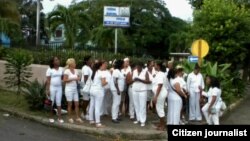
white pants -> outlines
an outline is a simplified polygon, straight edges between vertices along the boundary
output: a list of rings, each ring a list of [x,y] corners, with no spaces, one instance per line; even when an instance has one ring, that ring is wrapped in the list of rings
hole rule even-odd
[[[180,115],[182,107],[182,100],[180,96],[174,92],[170,92],[168,95],[168,107],[167,122],[168,125],[179,125],[180,123]]]
[[[119,95],[118,96],[117,91],[112,91],[113,100],[112,105],[112,119],[115,120],[118,118],[119,109],[121,102],[121,94]]]
[[[77,101],[75,102],[79,101],[79,97],[77,88],[66,87],[65,90],[65,95],[68,102]]]
[[[62,96],[62,86],[54,86],[50,85],[50,98],[52,102],[52,104],[53,106],[55,102],[57,106],[61,106]]]
[[[132,87],[130,87],[128,88],[129,102],[129,114],[131,119],[133,119],[135,114],[135,109],[134,105],[133,94]]]
[[[89,120],[91,121],[95,121],[95,123],[99,123],[101,122],[100,119],[101,114],[100,112],[102,107],[104,96],[104,90],[100,89],[97,89],[93,87],[91,87],[90,92],[90,101],[89,116]]]
[[[137,121],[139,121],[141,123],[145,123],[146,121],[146,110],[147,94],[147,90],[143,91],[133,91],[133,96],[135,109]]]
[[[189,120],[200,120],[198,121],[202,120],[200,105],[200,94],[199,92],[195,92],[191,90],[190,92],[189,105]]]
[[[167,95],[167,92],[166,91],[162,91],[159,95],[157,99],[156,106],[156,110],[159,117],[161,118],[165,117],[165,113],[164,108]]]
[[[219,125],[219,114],[218,109],[215,114],[209,114],[208,109],[210,104],[208,103],[207,103],[203,106],[202,111],[203,113],[208,125],[213,125],[211,124],[215,125]]]
[[[111,99],[112,101],[112,95],[110,90],[109,89],[105,89],[105,93],[102,106],[101,111],[101,115],[108,115],[112,112],[110,111],[111,109],[112,103]]]

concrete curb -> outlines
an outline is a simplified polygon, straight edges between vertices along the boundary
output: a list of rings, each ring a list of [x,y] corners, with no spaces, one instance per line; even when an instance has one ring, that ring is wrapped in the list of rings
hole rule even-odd
[[[15,111],[16,110],[0,107],[0,110],[14,115],[40,123],[45,125],[57,128],[75,131],[87,134],[98,136],[102,136],[114,139],[118,139],[122,138],[134,140],[151,140],[166,139],[167,134],[165,130],[165,132],[161,132],[157,131],[153,132],[146,130],[139,130],[133,129],[119,130],[112,128],[108,127],[104,128],[86,127],[88,126],[74,124],[66,123],[61,124],[56,122],[52,124],[50,123],[49,122],[47,118],[42,117],[28,114],[23,112]]]
[[[227,105],[227,109],[223,112],[223,115],[219,118],[225,118],[228,114],[239,106],[245,99],[246,98],[242,98],[240,99],[228,106]]]

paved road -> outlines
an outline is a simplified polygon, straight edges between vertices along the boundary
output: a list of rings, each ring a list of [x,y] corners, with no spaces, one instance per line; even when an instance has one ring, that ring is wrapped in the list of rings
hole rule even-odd
[[[247,94],[247,98],[237,107],[227,115],[225,115],[225,117],[221,120],[221,124],[239,125],[243,124],[244,125],[250,125],[250,89],[248,86],[248,89],[246,93]]]
[[[2,112],[0,112],[0,141],[108,141],[108,139],[104,139],[96,137],[94,137],[71,131],[53,128],[49,127],[24,119],[11,116],[7,117],[4,117]]]

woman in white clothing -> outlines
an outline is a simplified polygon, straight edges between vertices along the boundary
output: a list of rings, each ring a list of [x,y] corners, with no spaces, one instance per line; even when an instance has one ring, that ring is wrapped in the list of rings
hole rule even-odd
[[[167,124],[170,125],[179,125],[180,123],[180,117],[182,106],[182,98],[180,97],[184,97],[186,99],[187,99],[187,95],[182,91],[181,84],[181,79],[179,75],[180,73],[178,70],[174,69],[170,69],[168,74],[168,78],[170,82],[169,85],[168,103],[168,107]]]
[[[222,102],[221,99],[221,93],[222,93],[220,88],[220,84],[217,78],[211,76],[207,76],[206,79],[206,83],[209,87],[209,89],[207,93],[205,92],[202,93],[202,95],[208,98],[208,102],[203,106],[202,111],[206,120],[208,125],[219,125],[219,114],[221,107]]]
[[[82,76],[81,80],[82,84],[82,88],[84,88],[84,86],[91,85],[91,84],[92,68],[91,70],[92,63],[91,56],[85,56],[83,62],[84,62],[84,66],[82,68]],[[89,92],[87,93],[81,92],[82,97],[83,101],[82,103],[83,105],[83,110],[82,117],[86,119],[88,118],[87,108],[89,104],[90,97],[90,93]]]
[[[114,69],[112,73],[112,76],[110,88],[112,93],[113,98],[112,107],[112,122],[115,123],[119,123],[118,118],[119,111],[119,107],[121,103],[121,94],[124,90],[125,82],[125,78],[121,71],[121,70],[123,67],[123,60],[117,60],[114,65]]]
[[[165,105],[166,98],[168,94],[167,87],[167,78],[165,76],[165,68],[162,63],[156,63],[155,65],[156,75],[153,79],[152,88],[152,92],[153,90],[154,96],[153,101],[156,106],[156,110],[158,115],[160,119],[160,122],[158,126],[157,125],[157,130],[162,130],[162,131],[166,130],[165,127],[166,123],[165,118],[164,103]]]
[[[146,126],[145,125],[146,119],[146,110],[147,92],[147,84],[149,84],[152,82],[149,80],[149,76],[147,72],[148,71],[143,70],[143,63],[138,63],[136,67],[136,70],[134,70],[133,75],[133,81],[134,81],[132,86],[133,94],[133,98],[135,106],[136,116],[137,121],[134,122],[134,124],[138,124],[140,122],[142,127]]]
[[[74,102],[75,111],[76,113],[76,121],[80,123],[82,123],[83,122],[80,117],[79,110],[79,99],[77,87],[77,82],[80,81],[80,77],[76,69],[75,70],[76,65],[75,61],[73,58],[69,58],[66,63],[66,67],[65,68],[63,80],[65,83],[65,94],[67,101],[67,105],[69,120],[70,123],[74,123],[73,117],[72,114],[72,102]]]
[[[96,124],[97,129],[98,128],[100,128],[104,127],[101,123],[101,122],[100,118],[101,114],[100,112],[102,107],[105,91],[105,87],[108,83],[107,84],[105,73],[103,73],[103,70],[106,70],[107,66],[107,62],[103,61],[96,63],[93,68],[93,73],[91,77],[92,81],[92,84],[90,90],[90,101],[89,116],[90,124]]]
[[[50,96],[50,98],[52,102],[51,112],[53,116],[53,106],[55,102],[57,106],[58,116],[58,122],[62,123],[64,122],[61,116],[61,110],[62,92],[62,86],[63,70],[60,66],[60,62],[58,58],[59,57],[53,57],[50,61],[50,68],[47,69],[46,76],[47,77],[46,84],[46,93],[49,98]],[[55,119],[51,118],[48,120],[52,123],[55,121],[53,120]]]
[[[151,60],[147,62],[147,67],[146,69],[149,76],[149,80],[152,81],[156,74],[156,71],[154,67],[155,63],[153,60]],[[152,83],[151,83],[147,85],[147,91],[148,89],[147,94],[147,110],[150,109],[150,110],[153,109],[153,104],[151,107],[151,103],[153,99],[154,93],[153,95],[152,87]]]
[[[127,74],[126,77],[126,83],[128,87],[129,104],[129,112],[130,120],[131,120],[133,121],[135,117],[135,110],[133,96],[133,92],[132,88],[133,82],[133,71],[135,70],[135,66],[133,65],[131,65],[131,67],[132,71]]]
[[[104,71],[103,69],[103,72],[107,82],[107,86],[106,84],[104,88],[105,93],[102,106],[101,111],[102,112],[100,112],[102,116],[107,116],[111,114],[111,108],[112,104],[111,99],[112,101],[112,95],[110,90],[111,76],[112,78],[111,73],[109,69],[105,69]]]
[[[200,104],[200,97],[201,93],[203,90],[205,86],[204,87],[204,82],[202,74],[200,72],[200,68],[198,64],[196,64],[193,72],[188,75],[187,82],[187,89],[190,97],[189,98],[189,120],[192,121],[200,121],[202,120]]]

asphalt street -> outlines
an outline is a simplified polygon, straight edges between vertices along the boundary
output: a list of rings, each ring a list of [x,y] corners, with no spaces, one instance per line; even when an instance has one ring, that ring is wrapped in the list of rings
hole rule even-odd
[[[95,137],[87,135],[82,133],[71,131],[54,128],[43,125],[29,120],[16,117],[13,116],[5,117],[3,112],[0,112],[0,141],[108,141],[111,139],[104,139],[100,137]]]

